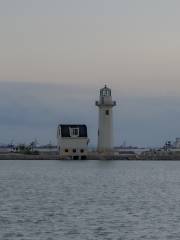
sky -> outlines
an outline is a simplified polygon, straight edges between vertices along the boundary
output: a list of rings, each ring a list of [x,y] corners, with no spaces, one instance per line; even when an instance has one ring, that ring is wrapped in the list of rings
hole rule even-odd
[[[117,107],[114,108],[114,141],[116,146],[125,142],[130,145],[147,146],[160,146],[167,140],[173,140],[180,135],[180,112],[179,108],[180,98],[180,34],[179,27],[180,17],[179,13],[180,5],[180,0],[110,0],[15,0],[0,0],[0,133],[0,143],[17,142],[28,142],[35,138],[41,143],[56,142],[56,128],[59,123],[87,123],[91,144],[96,146],[97,138],[98,110],[93,103],[98,99],[99,90],[105,83],[112,89],[113,97],[117,102]]]

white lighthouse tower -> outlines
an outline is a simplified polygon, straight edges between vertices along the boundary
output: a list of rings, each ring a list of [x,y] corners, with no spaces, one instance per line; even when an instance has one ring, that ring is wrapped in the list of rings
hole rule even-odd
[[[111,152],[113,149],[113,107],[116,106],[116,102],[114,101],[112,101],[111,90],[105,84],[105,87],[101,89],[100,90],[100,94],[99,101],[96,101],[95,105],[99,107],[99,119],[98,138],[98,149],[96,149],[100,152]]]

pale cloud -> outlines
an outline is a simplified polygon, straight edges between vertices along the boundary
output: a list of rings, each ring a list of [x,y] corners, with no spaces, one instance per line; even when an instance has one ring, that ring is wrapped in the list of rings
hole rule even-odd
[[[171,94],[179,94],[180,85],[179,82],[180,74],[179,70],[180,54],[180,33],[177,31],[178,19],[165,17],[158,19],[151,16],[142,18],[138,16],[135,19],[127,16],[111,17],[99,16],[95,17],[89,16],[82,17],[62,16],[51,17],[11,16],[2,17],[1,25],[0,64],[1,68],[0,75],[0,80],[41,82],[71,83],[89,85],[93,84],[97,86],[106,82],[117,88],[126,90],[127,88],[130,93],[139,90],[138,94],[144,92],[147,94],[154,94],[154,89],[161,94],[164,88],[166,93],[170,89]]]

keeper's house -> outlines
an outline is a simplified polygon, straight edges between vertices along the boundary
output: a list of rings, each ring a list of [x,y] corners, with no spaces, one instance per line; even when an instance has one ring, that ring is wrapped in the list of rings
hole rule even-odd
[[[72,159],[76,160],[81,159],[86,159],[87,157],[88,144],[89,142],[87,131],[87,126],[85,125],[69,125],[65,124],[67,125],[60,125],[58,126],[57,135],[57,139],[58,143],[57,143],[59,154],[61,159]]]

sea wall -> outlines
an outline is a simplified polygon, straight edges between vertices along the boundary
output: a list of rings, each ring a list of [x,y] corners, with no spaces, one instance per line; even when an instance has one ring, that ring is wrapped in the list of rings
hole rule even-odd
[[[128,161],[135,160],[142,160],[140,161],[153,160],[157,161],[160,160],[175,160],[180,161],[180,152],[165,152],[161,153],[155,152],[150,152],[139,154],[140,155],[134,154],[121,154],[117,155],[112,153],[105,154],[94,152],[89,152],[87,156],[87,160],[130,160]],[[12,153],[0,153],[0,160],[67,160],[65,159],[61,159],[57,153],[46,152],[36,155],[32,154]]]

